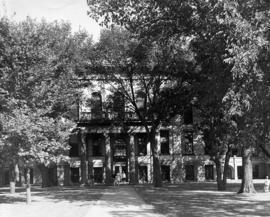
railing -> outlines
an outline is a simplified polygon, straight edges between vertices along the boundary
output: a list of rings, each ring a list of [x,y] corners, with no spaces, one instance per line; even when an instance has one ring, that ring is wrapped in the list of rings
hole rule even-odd
[[[133,112],[125,112],[121,113],[113,112],[80,112],[79,117],[79,121],[84,121],[82,122],[89,121],[98,121],[115,120],[113,121],[122,120],[130,120],[128,121],[135,120],[133,121],[138,120],[137,115]]]

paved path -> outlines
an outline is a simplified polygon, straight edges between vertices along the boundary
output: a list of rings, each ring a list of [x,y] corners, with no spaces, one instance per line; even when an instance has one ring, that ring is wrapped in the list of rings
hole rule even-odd
[[[129,186],[121,186],[119,187],[110,187],[100,199],[101,200],[97,201],[95,206],[91,207],[85,217],[164,217],[164,215],[161,215],[154,212],[154,207],[145,203],[136,192],[133,187]]]

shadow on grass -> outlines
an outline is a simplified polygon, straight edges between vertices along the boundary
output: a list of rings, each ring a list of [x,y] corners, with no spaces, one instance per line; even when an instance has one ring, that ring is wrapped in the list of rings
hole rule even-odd
[[[135,217],[142,216],[155,217],[160,216],[155,213],[154,207],[151,205],[147,205],[142,199],[136,192],[133,186],[127,185],[128,186],[112,187],[108,188],[104,195],[100,198],[99,202],[92,211],[92,216],[106,216],[129,217]]]
[[[67,202],[81,202],[84,204],[90,202],[94,202],[98,200],[106,190],[106,186],[97,186],[93,188],[83,187],[75,186],[77,187],[56,187],[42,188],[38,186],[31,186],[31,194],[32,202],[54,202],[54,203],[66,201]],[[17,187],[15,194],[9,194],[9,188],[0,188],[0,203],[21,203],[21,202],[25,203],[26,199],[26,192],[25,188],[21,187]]]
[[[210,217],[221,216],[269,216],[270,210],[270,194],[263,193],[259,191],[257,195],[249,195],[239,194],[235,193],[240,189],[240,184],[228,184],[228,190],[224,192],[220,192],[216,190],[216,183],[184,183],[179,185],[167,185],[161,188],[156,188],[149,186],[135,186],[137,192],[145,201],[147,203],[154,205],[156,209],[159,213],[166,214],[171,217],[192,216],[212,216]],[[255,185],[258,189],[263,189],[263,184]]]

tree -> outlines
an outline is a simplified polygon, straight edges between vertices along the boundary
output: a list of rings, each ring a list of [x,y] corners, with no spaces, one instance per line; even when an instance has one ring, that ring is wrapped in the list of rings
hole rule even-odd
[[[239,141],[243,150],[243,172],[244,176],[242,180],[242,184],[239,192],[255,192],[252,180],[252,166],[251,159],[254,148],[256,148],[256,143],[261,143],[260,136],[265,133],[265,120],[262,119],[258,113],[262,109],[260,106],[268,102],[267,95],[268,88],[266,85],[267,73],[264,66],[260,65],[262,53],[266,54],[269,47],[269,37],[267,38],[269,31],[269,3],[265,1],[249,1],[245,3],[240,1],[230,5],[231,18],[227,20],[231,26],[235,26],[231,32],[234,38],[238,38],[231,45],[229,51],[232,57],[227,60],[233,62],[233,66],[232,70],[233,74],[233,81],[232,86],[228,92],[226,97],[230,102],[229,112],[235,119],[237,124]],[[263,113],[264,117],[269,112],[263,107]],[[266,87],[265,91],[261,91],[261,86]]]
[[[268,1],[256,1],[252,0],[248,1],[210,1],[204,2],[195,0],[177,1],[162,1],[152,0],[141,2],[136,0],[125,2],[114,1],[106,2],[95,0],[88,0],[89,15],[97,20],[102,24],[107,26],[115,24],[123,26],[136,36],[149,39],[153,41],[164,41],[176,37],[180,38],[184,36],[189,37],[195,42],[202,43],[196,51],[199,51],[197,60],[201,68],[207,66],[207,68],[202,68],[202,79],[206,86],[213,85],[212,80],[217,81],[221,81],[224,76],[227,78],[225,84],[220,83],[212,87],[217,87],[221,90],[221,94],[210,94],[211,103],[206,103],[203,99],[208,97],[210,93],[204,93],[199,100],[202,104],[201,108],[206,106],[211,106],[207,119],[210,115],[217,121],[212,126],[210,135],[214,136],[218,135],[217,139],[211,137],[213,149],[217,155],[221,155],[219,145],[222,144],[216,140],[224,141],[221,143],[225,144],[226,132],[222,133],[222,131],[227,124],[232,125],[233,135],[238,135],[240,125],[235,117],[243,116],[250,111],[246,104],[254,106],[255,102],[251,102],[252,97],[257,91],[255,90],[250,93],[253,81],[258,81],[261,73],[257,63],[260,51],[263,47],[267,50],[265,41],[265,33],[267,28],[269,29],[268,17],[269,5]],[[202,57],[201,52],[203,47],[207,49],[209,56]],[[219,75],[214,74],[214,70],[222,70]],[[246,163],[246,156],[243,156],[244,163]],[[241,147],[244,143],[235,144]],[[248,128],[241,131],[249,132]],[[208,70],[210,66],[210,75]],[[204,76],[210,80],[203,78]]]
[[[15,160],[28,158],[36,162],[41,170],[43,177],[43,186],[47,186],[45,173],[47,162],[54,162],[59,158],[55,157],[65,153],[68,146],[66,142],[66,137],[69,132],[71,127],[75,125],[74,121],[76,113],[77,98],[80,93],[77,90],[76,75],[85,69],[86,62],[82,54],[86,53],[86,47],[91,46],[92,40],[85,32],[71,33],[71,29],[69,24],[61,23],[47,23],[45,20],[39,23],[34,20],[28,18],[20,23],[16,23],[6,20],[5,24],[7,31],[2,35],[5,42],[0,56],[2,60],[0,65],[1,77],[1,87],[8,91],[8,99],[13,103],[9,108],[9,114],[3,114],[3,118],[6,120],[2,140],[13,150],[9,153],[5,148],[3,157],[6,157],[11,153]],[[25,125],[19,120],[25,120]]]
[[[103,31],[100,38],[100,42],[96,46],[95,50],[97,53],[96,58],[93,62],[93,68],[96,69],[97,76],[103,77],[105,82],[111,86],[112,92],[121,94],[129,106],[130,111],[134,112],[147,133],[147,139],[150,143],[151,149],[153,156],[153,182],[155,186],[161,186],[162,182],[161,177],[158,148],[156,140],[157,129],[164,123],[168,123],[171,119],[185,110],[185,105],[190,103],[191,99],[191,88],[192,72],[191,68],[193,67],[192,57],[186,50],[181,48],[177,40],[172,40],[167,43],[160,44],[156,43],[139,43],[139,41],[131,37],[130,32],[116,28]]]

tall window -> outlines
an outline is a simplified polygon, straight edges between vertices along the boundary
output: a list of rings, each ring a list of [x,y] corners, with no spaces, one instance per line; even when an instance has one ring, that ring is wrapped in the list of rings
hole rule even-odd
[[[194,165],[185,165],[185,170],[186,176],[185,176],[187,181],[194,181],[195,179],[194,169]]]
[[[91,102],[91,115],[92,119],[98,119],[102,118],[102,98],[100,92],[94,92],[92,93]]]
[[[243,167],[241,166],[237,166],[238,179],[242,179],[243,177]]]
[[[161,147],[160,152],[162,155],[168,155],[170,154],[169,145],[169,130],[161,130],[160,133],[160,143]]]
[[[168,165],[161,165],[161,169],[162,181],[169,182],[170,180],[170,166]]]
[[[139,156],[143,156],[147,155],[147,135],[144,133],[141,133],[137,134],[137,155]]]
[[[72,157],[78,157],[79,155],[79,147],[78,143],[79,143],[78,139],[78,135],[76,134],[71,134],[69,140],[69,144],[71,148],[70,148],[69,152],[69,156]]]
[[[125,108],[125,104],[124,95],[122,93],[118,92],[117,91],[114,95],[113,100],[113,110],[117,118],[123,118],[124,116]]]
[[[118,161],[119,162],[124,161],[126,160],[127,152],[127,146],[125,140],[121,138],[119,138],[115,140],[114,145],[114,161]]]
[[[144,183],[148,182],[148,177],[147,166],[145,165],[140,165],[139,164],[138,169],[139,183]]]
[[[193,114],[192,107],[189,107],[185,109],[184,114],[184,124],[193,124]]]
[[[214,178],[214,170],[213,165],[205,165],[205,179],[208,180],[213,180]]]
[[[211,152],[211,145],[209,141],[210,141],[210,134],[209,130],[204,130],[203,133],[203,138],[205,145],[205,146],[204,150],[206,155],[209,155]]]
[[[254,179],[258,179],[259,177],[259,166],[260,165],[257,164],[253,165],[253,177]]]
[[[93,150],[93,156],[103,156],[103,144],[102,140],[103,142],[102,138],[98,137],[94,137],[92,138]]]
[[[194,154],[193,143],[193,132],[191,131],[184,131],[184,135],[183,148],[182,146],[183,150],[183,154],[186,155],[192,155]]]

